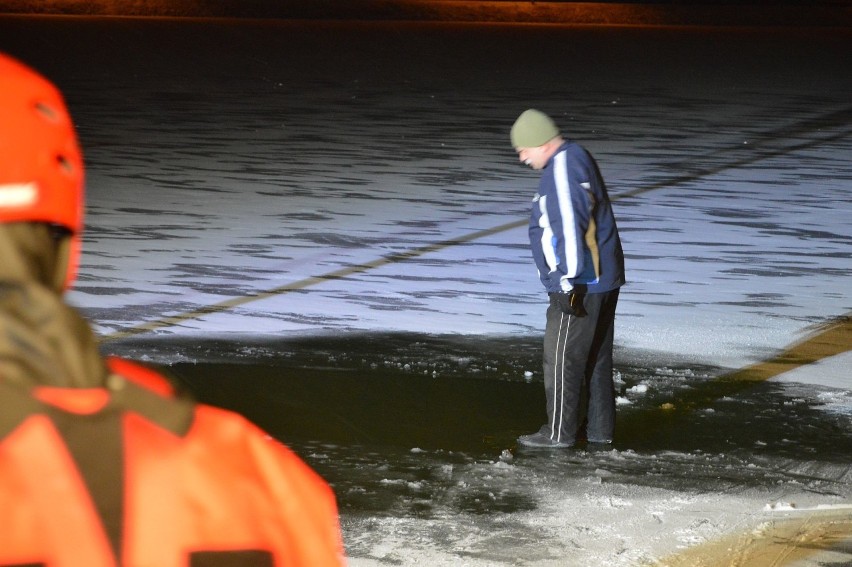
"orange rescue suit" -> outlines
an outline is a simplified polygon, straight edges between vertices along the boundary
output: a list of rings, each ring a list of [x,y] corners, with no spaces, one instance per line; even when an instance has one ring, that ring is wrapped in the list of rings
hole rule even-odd
[[[29,390],[0,380],[0,566],[16,565],[60,567],[138,567],[337,566],[345,564],[334,495],[328,485],[293,452],[235,413],[196,403],[173,393],[169,381],[148,369],[113,358],[108,387],[86,389],[39,387]]]

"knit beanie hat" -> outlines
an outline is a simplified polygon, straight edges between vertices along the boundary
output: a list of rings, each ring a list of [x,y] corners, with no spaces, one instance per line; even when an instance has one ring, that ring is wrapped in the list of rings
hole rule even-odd
[[[512,127],[510,136],[513,148],[535,148],[543,145],[560,134],[559,129],[550,117],[540,111],[533,109],[528,109],[519,116]]]

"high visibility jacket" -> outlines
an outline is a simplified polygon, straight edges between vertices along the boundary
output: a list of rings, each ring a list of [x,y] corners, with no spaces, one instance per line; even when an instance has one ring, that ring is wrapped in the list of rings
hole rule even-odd
[[[112,373],[107,388],[72,388],[38,387],[32,390],[0,380],[0,566],[113,567],[337,566],[344,564],[336,504],[329,486],[295,454],[235,413],[196,403],[173,393],[169,382],[160,375],[126,361],[111,360]]]

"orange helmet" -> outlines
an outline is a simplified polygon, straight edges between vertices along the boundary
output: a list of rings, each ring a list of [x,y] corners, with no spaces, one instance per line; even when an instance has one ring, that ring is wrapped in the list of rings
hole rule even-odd
[[[83,169],[82,156],[72,122],[61,93],[50,81],[16,60],[0,53],[0,223],[21,222],[41,222],[62,227],[70,232],[71,243],[65,285],[67,289],[76,275],[79,260],[83,222]]]

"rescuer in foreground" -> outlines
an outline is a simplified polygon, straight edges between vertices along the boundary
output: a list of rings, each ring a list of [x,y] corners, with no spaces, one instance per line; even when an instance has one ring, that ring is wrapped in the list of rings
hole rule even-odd
[[[336,566],[345,564],[335,498],[329,486],[294,453],[237,414],[201,404],[177,392],[168,379],[152,370],[121,359],[102,359],[89,325],[61,298],[76,275],[83,227],[83,161],[72,123],[60,92],[46,79],[18,61],[0,53],[0,514],[0,565],[209,567],[242,566]]]

